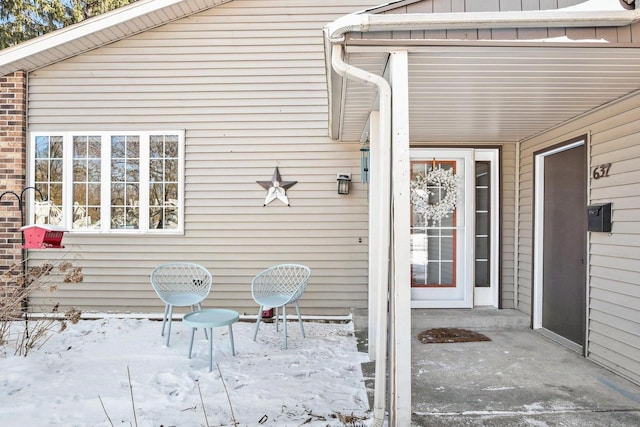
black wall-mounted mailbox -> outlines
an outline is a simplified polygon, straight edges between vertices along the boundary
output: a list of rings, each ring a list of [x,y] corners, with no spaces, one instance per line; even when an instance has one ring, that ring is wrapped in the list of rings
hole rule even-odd
[[[611,232],[612,228],[611,217],[612,205],[610,202],[605,204],[600,204],[592,205],[588,206],[588,231],[601,232]]]

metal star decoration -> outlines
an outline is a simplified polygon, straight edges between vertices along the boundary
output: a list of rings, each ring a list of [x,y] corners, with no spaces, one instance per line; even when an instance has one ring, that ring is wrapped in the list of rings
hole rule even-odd
[[[288,206],[290,206],[288,199],[285,191],[290,188],[298,182],[296,181],[282,181],[278,168],[276,167],[271,181],[255,181],[264,188],[268,190],[263,207],[265,206],[277,198]]]

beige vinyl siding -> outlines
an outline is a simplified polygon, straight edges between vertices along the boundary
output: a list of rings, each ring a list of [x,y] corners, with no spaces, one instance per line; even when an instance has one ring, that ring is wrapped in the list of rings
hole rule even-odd
[[[501,269],[500,300],[502,308],[515,308],[514,293],[514,283],[515,223],[515,180],[516,144],[506,144],[502,146],[501,157],[501,212]]]
[[[532,282],[532,270],[531,266],[532,262],[533,226],[533,167],[532,160],[533,152],[529,150],[525,152],[524,144],[519,154],[520,167],[519,165],[518,218],[517,217],[518,236],[517,251],[518,249],[517,282],[518,285],[516,307],[527,313],[531,314]]]
[[[640,267],[640,181],[640,123],[637,119],[640,114],[640,95],[636,95],[578,119],[567,125],[549,132],[522,144],[521,157],[520,225],[519,256],[521,269],[519,279],[519,308],[530,313],[531,277],[531,238],[532,170],[533,152],[590,132],[590,147],[589,170],[600,164],[611,163],[610,177],[597,179],[589,178],[589,204],[611,202],[613,209],[613,228],[611,233],[589,233],[589,286],[588,357],[636,382],[640,381]]]
[[[453,0],[425,0],[421,1],[410,1],[404,2],[400,7],[393,5],[380,8],[381,12],[388,13],[437,13],[460,12],[476,12],[509,11],[536,10],[554,9],[571,6],[586,1],[584,0]]]
[[[29,131],[107,131],[185,129],[185,236],[67,235],[64,252],[30,251],[30,259],[43,260],[62,255],[83,267],[84,283],[61,286],[57,293],[33,297],[34,306],[56,301],[91,311],[161,312],[163,306],[150,287],[148,275],[157,264],[174,260],[201,263],[212,272],[215,281],[206,306],[230,307],[254,315],[258,310],[250,295],[250,278],[266,267],[283,262],[305,263],[313,270],[308,289],[300,304],[304,315],[348,314],[351,307],[364,308],[367,302],[368,216],[367,186],[360,183],[360,145],[335,142],[327,137],[327,102],[322,27],[340,16],[371,6],[376,1],[236,0],[31,73],[29,77]],[[276,200],[264,208],[265,190],[255,182],[270,179],[277,165],[284,180],[299,181],[287,191],[291,207]],[[353,173],[352,194],[339,197],[336,190],[336,173]]]

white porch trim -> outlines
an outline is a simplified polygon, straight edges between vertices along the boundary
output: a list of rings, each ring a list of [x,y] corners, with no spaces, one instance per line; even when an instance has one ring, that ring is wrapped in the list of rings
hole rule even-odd
[[[410,165],[409,116],[408,61],[408,51],[393,51],[390,57],[390,76],[392,91],[392,151],[393,213],[392,277],[390,297],[391,303],[391,321],[390,378],[390,424],[394,426],[407,426],[411,424],[411,310],[407,308],[411,307],[410,232]]]

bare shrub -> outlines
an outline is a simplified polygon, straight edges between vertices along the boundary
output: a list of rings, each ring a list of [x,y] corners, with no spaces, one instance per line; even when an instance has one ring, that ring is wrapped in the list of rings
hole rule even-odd
[[[59,283],[78,283],[83,281],[82,268],[74,266],[70,261],[48,261],[36,266],[24,269],[25,261],[11,265],[0,277],[0,347],[4,348],[5,353],[13,344],[15,354],[25,356],[34,348],[39,348],[49,339],[55,329],[62,331],[66,329],[68,321],[74,324],[80,320],[81,312],[75,308],[71,308],[61,314],[58,303],[51,308],[49,316],[34,316],[29,305],[29,297],[35,292],[43,292],[52,293],[56,291]]]

